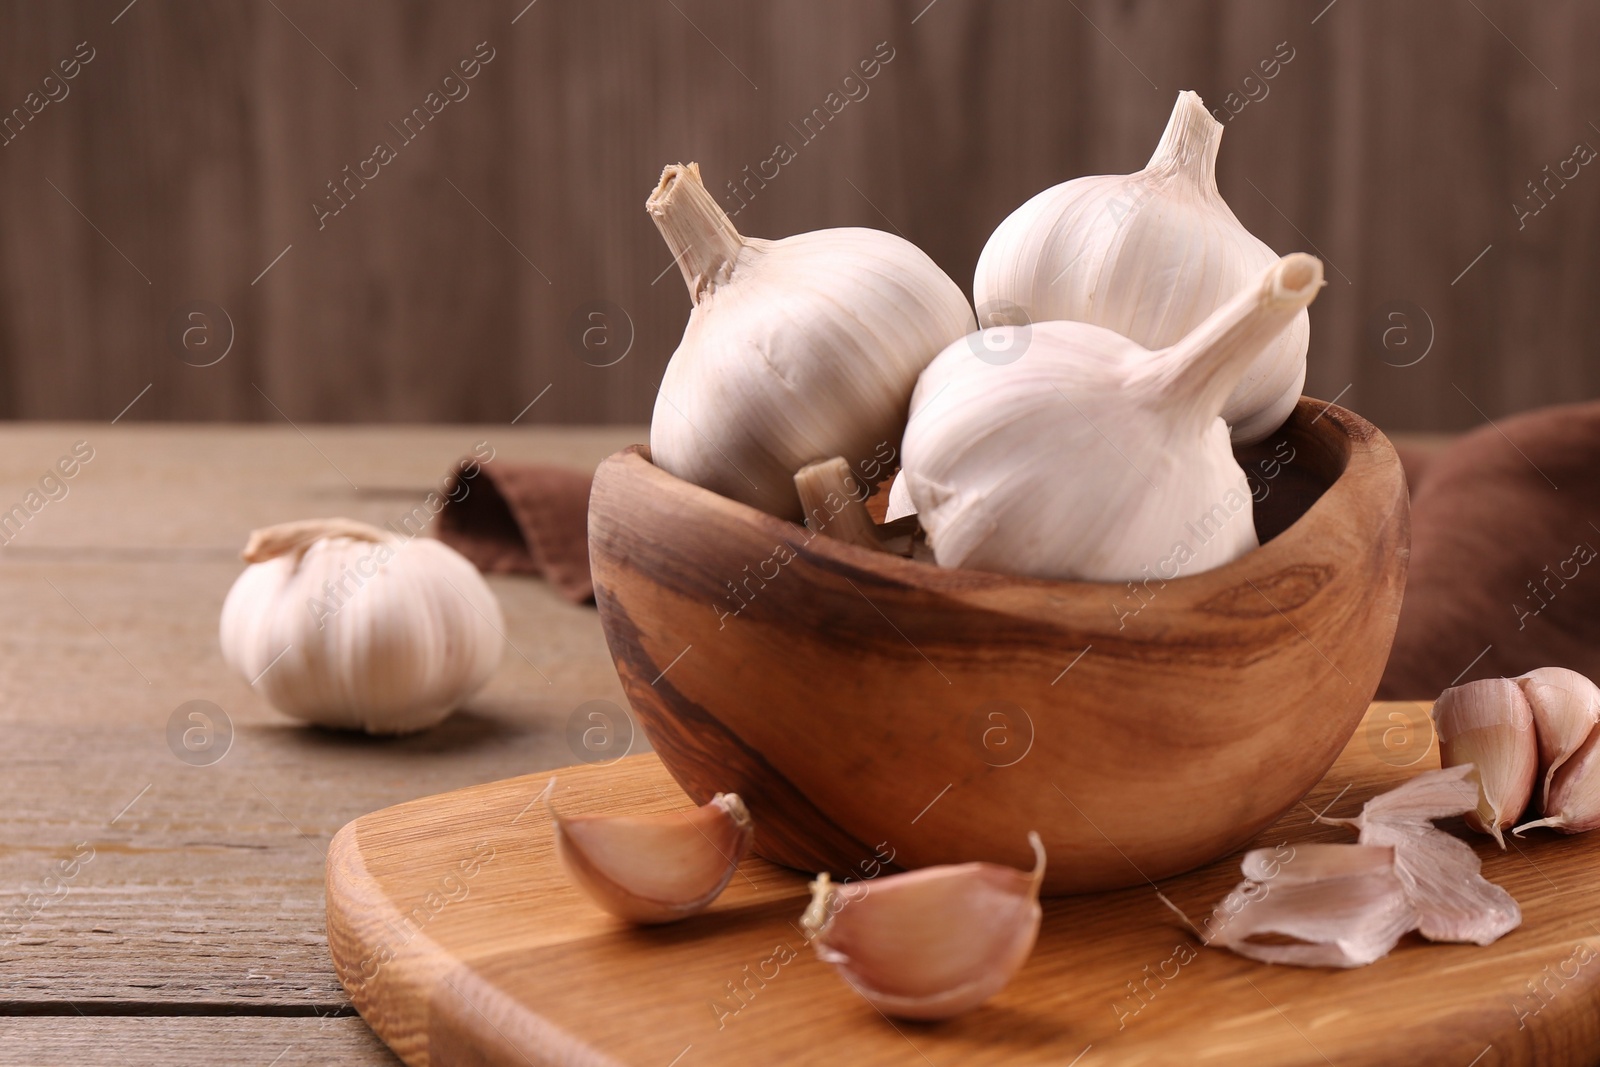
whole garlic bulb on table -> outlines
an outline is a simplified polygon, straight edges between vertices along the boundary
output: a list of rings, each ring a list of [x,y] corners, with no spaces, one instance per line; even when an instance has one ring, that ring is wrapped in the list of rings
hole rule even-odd
[[[651,420],[651,461],[675,476],[785,519],[802,517],[792,477],[804,464],[839,455],[854,467],[872,458],[880,444],[899,442],[916,377],[941,348],[975,329],[974,316],[960,288],[920,249],[896,235],[865,228],[826,229],[771,241],[742,237],[702,183],[696,164],[668,166],[646,205],[682,272],[694,306],[681,343],[668,364]]]
[[[1024,203],[993,232],[980,257],[974,281],[974,300],[986,320],[980,326],[1065,319],[1102,325],[1153,350],[1173,345],[1279,257],[1239,222],[1217,189],[1215,163],[1223,128],[1205,109],[1197,93],[1181,92],[1165,131],[1146,168],[1134,174],[1080,177],[1043,191]],[[1276,431],[1292,411],[1304,385],[1310,321],[1302,311],[1283,334],[1263,349],[1237,384],[1222,411],[1236,443],[1256,442]]]
[[[924,371],[913,399],[900,474],[939,564],[1054,579],[1114,581],[1137,578],[1166,580],[1223,565],[1257,546],[1250,489],[1218,412],[1250,363],[1286,329],[1322,286],[1322,264],[1316,257],[1296,253],[1276,262],[1175,345],[1155,353],[1105,328],[1079,322],[1035,323],[1028,343],[1010,363],[988,363],[967,340],[950,346]]]
[[[220,640],[224,658],[278,710],[309,722],[377,734],[405,734],[436,724],[487,681],[501,658],[504,622],[499,603],[475,567],[455,550],[431,538],[406,538],[348,519],[320,519],[289,523],[254,531],[243,555],[251,565],[236,580],[221,611]]]

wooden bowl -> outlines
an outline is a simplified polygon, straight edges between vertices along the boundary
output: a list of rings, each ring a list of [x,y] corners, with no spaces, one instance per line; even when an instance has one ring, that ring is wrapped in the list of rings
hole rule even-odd
[[[664,764],[696,803],[720,791],[738,791],[755,818],[758,854],[791,867],[863,879],[883,869],[977,860],[1029,866],[1028,830],[1042,834],[1048,855],[1047,892],[1080,892],[1137,884],[1193,868],[1237,848],[1283,813],[1321,779],[1351,734],[1376,690],[1396,626],[1410,544],[1406,484],[1394,449],[1376,428],[1348,410],[1303,398],[1283,431],[1238,457],[1251,476],[1262,547],[1223,568],[1158,584],[1055,582],[933,566],[836,541],[682,481],[653,466],[640,446],[611,456],[598,468],[590,501],[589,542],[597,605],[627,697]]]

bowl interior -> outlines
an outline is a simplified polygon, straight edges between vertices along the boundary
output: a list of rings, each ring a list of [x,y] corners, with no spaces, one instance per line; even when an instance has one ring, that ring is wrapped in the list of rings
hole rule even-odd
[[[1281,534],[1302,517],[1345,471],[1350,458],[1350,441],[1344,434],[1319,434],[1316,429],[1317,419],[1305,420],[1297,415],[1262,442],[1235,448],[1235,458],[1245,471],[1251,492],[1257,539],[1264,545]]]

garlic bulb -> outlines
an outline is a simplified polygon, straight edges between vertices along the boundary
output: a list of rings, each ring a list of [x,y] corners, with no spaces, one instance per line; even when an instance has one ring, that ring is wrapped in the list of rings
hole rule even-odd
[[[1215,162],[1223,127],[1208,114],[1197,93],[1180,92],[1165,131],[1146,168],[1134,174],[1080,177],[1037,194],[1000,224],[981,253],[974,281],[974,298],[985,326],[1064,319],[1104,326],[1154,351],[1171,345],[1190,332],[1278,256],[1243,227],[1222,198],[1216,184]],[[1221,412],[1237,444],[1262,440],[1282,425],[1294,408],[1304,383],[1310,321],[1301,311],[1283,334],[1264,347],[1235,386]]]
[[[944,349],[919,379],[902,451],[904,482],[939,564],[1055,579],[1163,581],[1223,565],[1257,546],[1249,488],[1218,414],[1240,376],[1313,299],[1322,284],[1322,264],[1314,256],[1294,254],[1277,261],[1173,346],[1155,353],[1103,327],[1079,322],[1034,323],[1027,347],[1011,362],[988,363],[965,340]]]
[[[1039,892],[1045,869],[1045,852],[1038,834],[1029,833],[1036,864],[1030,873],[986,862],[939,866],[837,886],[824,872],[811,884],[813,899],[800,921],[821,960],[830,963],[857,992],[886,1015],[912,1019],[945,1019],[974,1008],[1001,990],[1030,956],[1042,920]]]
[[[718,793],[711,801],[689,812],[647,816],[590,815],[562,817],[550,806],[558,856],[569,877],[605,911],[634,923],[651,924],[675,921],[703,910],[723,891],[753,843],[753,823],[739,795]]]
[[[249,565],[230,589],[221,616],[220,641],[224,659],[281,712],[310,722],[378,734],[405,734],[436,724],[487,681],[501,657],[503,620],[497,600],[475,567],[457,552],[434,539],[406,538],[348,519],[318,519],[255,530],[243,555]]]
[[[667,366],[651,420],[651,461],[675,476],[783,518],[801,518],[793,477],[801,467],[819,458],[841,456],[854,467],[872,457],[879,444],[899,441],[916,377],[942,347],[974,330],[974,318],[962,290],[925,254],[900,236],[865,228],[826,229],[777,240],[743,238],[701,182],[697,165],[668,165],[646,206],[684,275],[694,307],[680,344]]]
[[[1492,677],[1445,690],[1435,703],[1432,712],[1440,744],[1441,767],[1448,768],[1470,763],[1476,767],[1479,781],[1479,797],[1476,809],[1466,814],[1466,822],[1475,829],[1489,834],[1505,849],[1503,830],[1512,827],[1524,812],[1532,796],[1539,760],[1539,741],[1535,731],[1535,713],[1515,680]]]

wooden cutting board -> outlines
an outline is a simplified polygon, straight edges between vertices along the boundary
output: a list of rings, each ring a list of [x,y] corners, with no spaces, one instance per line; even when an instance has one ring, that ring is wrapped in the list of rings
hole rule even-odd
[[[337,834],[328,855],[328,939],[337,971],[366,1021],[409,1064],[687,1067],[717,1064],[986,1065],[1404,1065],[1589,1065],[1600,1059],[1600,834],[1567,838],[1538,830],[1503,852],[1474,834],[1487,877],[1506,887],[1523,906],[1524,925],[1490,947],[1429,944],[1410,934],[1390,956],[1362,970],[1338,971],[1267,966],[1206,947],[1159,901],[1154,886],[1048,901],[1037,949],[1013,983],[987,1005],[952,1022],[916,1024],[885,1019],[816,959],[795,924],[807,897],[806,876],[751,859],[709,912],[675,925],[637,930],[600,912],[568,885],[554,859],[548,818],[537,798],[551,776],[541,773],[418,800],[360,817]],[[1366,799],[1437,763],[1425,704],[1376,704],[1324,781],[1255,843],[1352,840],[1348,831],[1314,822],[1313,810],[1352,816]],[[559,771],[553,799],[563,812],[663,812],[690,806],[654,755]],[[1236,855],[1160,884],[1165,895],[1197,922],[1239,880]],[[1063,800],[1061,818],[1079,818]]]

